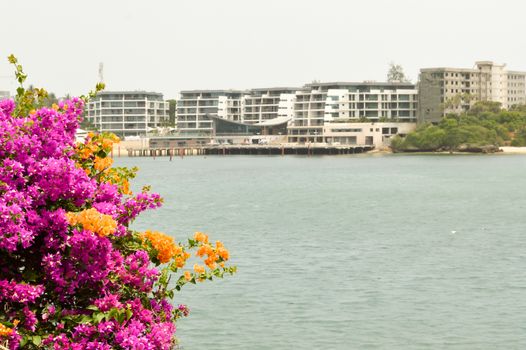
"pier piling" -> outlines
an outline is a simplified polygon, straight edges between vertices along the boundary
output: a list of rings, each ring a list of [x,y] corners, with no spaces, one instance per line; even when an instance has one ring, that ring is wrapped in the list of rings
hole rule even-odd
[[[282,155],[305,155],[308,157],[316,155],[347,155],[367,152],[374,149],[374,145],[323,145],[301,144],[296,144],[292,145],[221,145],[223,146],[210,145],[194,147],[172,147],[154,148],[156,147],[134,149],[130,148],[126,149],[128,157],[154,157],[152,158],[167,156],[171,162],[174,156],[179,155],[182,159],[184,156],[211,155]],[[122,156],[120,146],[117,150],[118,157]]]

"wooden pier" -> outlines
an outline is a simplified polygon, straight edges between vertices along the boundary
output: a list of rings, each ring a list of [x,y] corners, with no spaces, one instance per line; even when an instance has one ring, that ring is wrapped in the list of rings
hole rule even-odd
[[[131,148],[127,149],[129,157],[160,157],[164,156],[171,157],[180,157],[196,155],[332,155],[355,154],[367,152],[374,149],[374,145],[307,145],[219,145],[199,146],[185,147],[163,148]]]

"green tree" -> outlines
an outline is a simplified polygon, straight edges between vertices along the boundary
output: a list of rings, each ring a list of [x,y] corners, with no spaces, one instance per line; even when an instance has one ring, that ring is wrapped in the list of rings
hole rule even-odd
[[[526,128],[524,128],[514,135],[516,136],[515,137],[511,143],[512,146],[519,147],[525,147],[526,145]]]
[[[175,126],[176,122],[176,113],[177,101],[174,99],[170,99],[166,101],[169,103],[169,126]]]
[[[500,102],[490,101],[478,101],[470,108],[468,113],[474,115],[478,115],[484,112],[488,112],[497,113],[501,111],[502,107],[501,103]]]
[[[44,105],[48,106],[49,107],[53,105],[54,104],[58,103],[58,99],[54,93],[52,92],[50,92],[46,98],[44,100]]]
[[[480,106],[476,109],[477,113],[450,114],[442,119],[437,125],[424,124],[418,127],[416,131],[408,134],[406,138],[395,138],[391,143],[392,149],[396,151],[427,151],[446,150],[453,151],[461,149],[475,149],[488,146],[496,146],[503,145],[511,141],[512,145],[519,145],[526,144],[526,112],[511,112],[502,110],[498,111],[498,104],[491,103]]]
[[[405,74],[402,66],[393,62],[392,61],[389,65],[389,69],[387,75],[387,81],[390,82],[401,82],[403,83],[410,82],[410,80]]]
[[[517,105],[512,105],[509,109],[509,111],[515,112],[519,112],[524,113],[526,112],[526,104],[515,104]]]
[[[468,105],[470,105],[473,100],[474,100],[474,96],[469,93],[459,93],[451,97],[446,99],[442,105],[443,110],[452,110],[456,112],[456,111],[461,110],[463,106]]]

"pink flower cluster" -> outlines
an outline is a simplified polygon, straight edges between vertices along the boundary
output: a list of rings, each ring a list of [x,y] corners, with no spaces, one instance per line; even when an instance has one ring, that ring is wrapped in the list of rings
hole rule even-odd
[[[155,290],[160,273],[152,264],[148,253],[139,247],[130,248],[124,243],[133,235],[128,229],[129,224],[142,211],[160,206],[162,201],[157,194],[142,193],[131,197],[120,194],[118,186],[108,182],[100,182],[75,163],[75,134],[84,106],[83,100],[74,98],[53,108],[42,108],[22,117],[14,117],[15,103],[11,100],[0,101],[0,324],[12,330],[10,334],[0,335],[0,342],[7,340],[10,348],[15,349],[32,342],[36,346],[45,346],[56,349],[171,349],[175,341],[175,311],[163,295]],[[70,225],[66,213],[80,211],[94,207],[102,214],[110,215],[118,225],[112,235],[102,237],[80,227]]]

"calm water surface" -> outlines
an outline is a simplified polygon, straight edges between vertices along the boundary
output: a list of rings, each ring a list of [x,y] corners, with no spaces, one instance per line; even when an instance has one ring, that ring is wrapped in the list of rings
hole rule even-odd
[[[525,349],[526,342],[526,156],[474,156],[364,155],[332,157],[254,157],[246,156],[177,158],[170,162],[165,158],[119,158],[116,164],[141,167],[136,188],[148,183],[165,198],[164,208],[144,214],[135,224],[136,229],[154,228],[167,232],[181,240],[199,230],[225,242],[239,271],[235,277],[185,288],[175,301],[191,306],[191,317],[178,322],[178,335],[185,350],[218,349]]]

